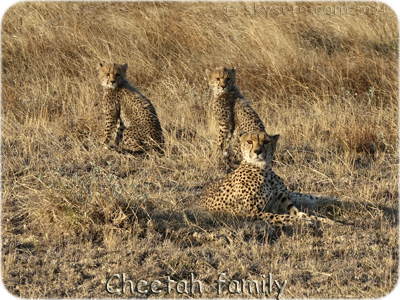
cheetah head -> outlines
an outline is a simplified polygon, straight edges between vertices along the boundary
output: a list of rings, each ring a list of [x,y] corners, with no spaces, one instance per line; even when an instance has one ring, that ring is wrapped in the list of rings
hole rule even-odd
[[[235,79],[236,71],[235,69],[229,69],[224,67],[220,67],[213,70],[206,69],[206,73],[208,81],[210,87],[213,91],[215,95],[218,95],[231,91],[235,83]]]
[[[253,132],[251,133],[244,133],[240,135],[241,147],[243,158],[247,163],[252,164],[264,169],[269,166],[272,160],[274,153],[276,149],[276,145],[280,135],[269,136],[266,132]]]
[[[114,64],[105,64],[99,63],[97,68],[99,72],[99,78],[101,82],[102,86],[113,89],[119,87],[123,86],[126,76],[127,64],[121,65],[113,63]]]

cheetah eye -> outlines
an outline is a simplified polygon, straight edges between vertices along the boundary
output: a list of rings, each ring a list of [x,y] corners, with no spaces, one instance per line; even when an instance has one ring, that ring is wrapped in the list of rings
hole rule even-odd
[[[219,76],[218,78],[216,78],[217,81],[221,81],[220,80]]]
[[[269,140],[265,140],[264,143],[265,144],[269,144],[271,142]]]
[[[109,77],[110,75],[110,73],[106,73],[106,76]]]
[[[253,141],[251,140],[247,140],[248,145],[249,144],[253,144]]]

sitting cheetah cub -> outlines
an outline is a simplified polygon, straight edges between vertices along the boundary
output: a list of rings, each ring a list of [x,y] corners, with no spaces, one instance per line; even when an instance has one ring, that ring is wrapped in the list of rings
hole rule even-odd
[[[104,89],[103,106],[105,116],[104,145],[111,148],[120,149],[119,144],[123,141],[124,147],[121,152],[136,153],[145,152],[152,149],[162,152],[164,139],[161,126],[154,107],[151,102],[134,87],[130,86],[126,76],[127,64],[122,65],[116,64],[103,64],[99,63],[98,68],[99,74],[99,78]],[[119,125],[118,132],[115,141],[117,148],[109,143],[119,120]]]
[[[272,160],[276,147],[280,135],[270,136],[264,132],[254,132],[252,133],[246,133],[239,136],[243,158],[243,160],[238,168],[231,173],[224,179],[212,183],[205,188],[200,196],[201,205],[210,211],[216,211],[247,215],[254,218],[262,219],[273,225],[288,225],[299,220],[304,220],[310,222],[320,221],[326,223],[335,223],[328,219],[308,215],[298,210],[295,205],[309,204],[309,202],[317,202],[320,198],[311,195],[295,193],[296,204],[292,199],[293,194],[288,190],[280,177],[275,174],[269,166]]]
[[[206,69],[206,74],[209,81],[209,85],[213,92],[213,104],[214,114],[217,119],[219,127],[219,135],[217,147],[217,153],[224,156],[225,159],[229,159],[231,165],[238,165],[242,159],[240,149],[240,142],[237,134],[242,132],[265,131],[263,123],[257,113],[251,106],[248,100],[240,93],[239,89],[235,84],[235,80],[236,70],[221,67],[214,70]]]

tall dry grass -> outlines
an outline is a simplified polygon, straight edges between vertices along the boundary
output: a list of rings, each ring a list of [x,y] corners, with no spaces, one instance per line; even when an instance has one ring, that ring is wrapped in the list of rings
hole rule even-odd
[[[380,297],[394,289],[398,276],[398,21],[391,9],[386,6],[386,14],[355,16],[247,16],[225,17],[222,12],[223,3],[121,2],[27,2],[14,5],[6,12],[2,22],[2,280],[9,292],[22,297],[111,297],[105,290],[105,282],[112,273],[126,273],[128,279],[165,280],[168,275],[175,280],[188,279],[191,272],[204,283],[203,297],[217,297],[214,280],[224,271],[230,280],[248,279],[261,281],[261,275],[271,273],[275,281],[289,280],[282,298],[309,298]],[[321,208],[320,213],[336,219],[351,222],[353,226],[333,226],[318,230],[301,226],[276,232],[261,222],[252,222],[243,218],[215,218],[197,207],[198,197],[205,182],[224,176],[213,155],[218,134],[203,70],[221,65],[237,68],[237,84],[264,121],[268,132],[281,134],[273,168],[293,191],[328,194],[339,198],[339,205]],[[165,156],[154,156],[144,159],[104,151],[100,144],[103,127],[101,102],[102,92],[95,69],[97,62],[127,62],[130,81],[154,103],[165,131],[167,148]],[[383,7],[381,3],[351,2],[286,2],[290,6],[373,6]],[[167,294],[165,288],[159,297],[182,297],[175,292]],[[248,3],[236,2],[240,13]],[[132,297],[128,293],[116,297]]]

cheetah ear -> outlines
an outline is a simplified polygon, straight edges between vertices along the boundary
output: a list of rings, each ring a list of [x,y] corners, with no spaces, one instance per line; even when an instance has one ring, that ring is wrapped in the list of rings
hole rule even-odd
[[[101,64],[100,62],[97,67],[97,69],[101,69],[103,66],[102,62]]]
[[[210,78],[211,76],[212,71],[208,69],[205,70],[205,71],[207,78]]]
[[[275,140],[275,143],[279,140],[280,136],[278,133],[277,135],[271,136],[271,139]]]
[[[128,64],[126,63],[122,66],[124,71],[126,71],[128,66]]]
[[[235,75],[236,73],[236,69],[234,68],[233,67],[230,71],[231,75]]]

